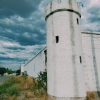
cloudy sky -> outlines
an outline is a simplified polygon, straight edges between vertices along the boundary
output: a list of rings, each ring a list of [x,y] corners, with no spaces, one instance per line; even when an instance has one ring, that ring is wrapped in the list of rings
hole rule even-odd
[[[15,69],[18,68],[19,68],[20,64],[27,62],[30,59],[38,52],[45,47],[46,41],[45,23],[44,16],[44,8],[46,5],[50,0],[0,0],[0,66],[3,66]],[[100,32],[100,5],[99,0],[78,0],[78,2],[82,2],[83,4],[80,3],[82,15],[81,24],[81,31],[88,31],[95,32],[93,31]]]

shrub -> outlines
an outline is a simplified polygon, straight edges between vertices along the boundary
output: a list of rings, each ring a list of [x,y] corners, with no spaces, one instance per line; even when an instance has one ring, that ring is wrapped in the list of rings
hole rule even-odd
[[[40,72],[37,78],[33,78],[25,75],[23,76],[19,76],[13,77],[8,80],[3,83],[5,84],[0,85],[0,100],[15,100],[17,99],[12,99],[10,98],[14,98],[17,97],[15,98],[22,96],[24,99],[24,97],[31,98],[35,96],[37,97],[35,98],[39,98],[44,96],[44,97],[46,96],[47,84],[47,73],[46,71],[44,72]]]
[[[45,94],[46,94],[47,90],[47,72],[45,70],[44,72],[40,72],[37,78],[35,79],[34,80],[35,85],[34,83],[33,87],[33,90],[35,95],[37,96],[41,96]]]
[[[86,100],[96,100],[96,92],[87,92],[87,95]]]
[[[7,94],[11,96],[18,96],[20,91],[19,90],[16,86],[13,86],[7,89]]]
[[[99,99],[100,97],[100,91],[97,92]]]
[[[17,83],[19,83],[18,79],[17,81],[13,76],[12,78],[6,81],[5,82],[4,84],[0,85],[0,95],[5,94],[10,95],[14,95],[18,94],[18,90],[16,86]]]
[[[17,85],[19,89],[20,88],[21,90],[25,90],[32,89],[34,82],[33,84],[33,79],[31,77],[23,76],[21,77],[19,77],[18,80],[20,80],[20,84]]]
[[[38,84],[38,88],[44,88],[42,89],[47,90],[47,72],[45,70],[44,72],[40,72],[37,78]]]
[[[20,75],[21,74],[21,70],[19,68],[16,72],[16,75]]]

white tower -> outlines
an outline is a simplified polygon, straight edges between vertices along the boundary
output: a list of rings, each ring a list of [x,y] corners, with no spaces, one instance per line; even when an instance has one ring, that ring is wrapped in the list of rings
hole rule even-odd
[[[74,1],[76,0],[55,0],[48,4],[46,11],[46,19],[45,17],[47,24],[47,52],[48,50],[47,57],[48,59],[47,64],[48,82],[48,90],[49,100],[84,100],[86,95],[84,83],[83,73],[82,58],[82,52],[81,39],[81,35],[79,27],[80,19],[81,15],[79,11],[78,4]]]

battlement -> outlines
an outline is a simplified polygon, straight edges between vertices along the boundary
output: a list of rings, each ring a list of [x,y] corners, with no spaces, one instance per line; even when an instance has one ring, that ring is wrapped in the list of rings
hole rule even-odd
[[[79,4],[75,1],[77,0],[53,0],[52,2],[47,5],[46,12],[46,20],[49,15],[50,14],[55,12],[64,11],[68,11],[77,13],[81,18],[81,16],[79,6]]]

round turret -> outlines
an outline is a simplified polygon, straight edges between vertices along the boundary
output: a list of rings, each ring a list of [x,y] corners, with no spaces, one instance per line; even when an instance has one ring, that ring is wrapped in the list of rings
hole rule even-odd
[[[48,5],[46,9],[46,17],[45,17],[47,24],[47,51],[48,49],[47,58],[47,65],[48,83],[48,94],[50,98],[54,98],[49,100],[84,100],[85,96],[85,85],[83,81],[83,71],[82,62],[83,64],[82,55],[82,43],[80,30],[79,26],[81,14],[80,13],[78,5],[75,1],[76,0],[55,0],[48,4]],[[76,98],[78,97],[79,99]]]
[[[79,6],[79,4],[74,1],[76,0],[55,0],[50,3],[48,5],[46,9],[46,15],[45,19],[47,20],[48,17],[53,14],[57,12],[66,11],[67,11],[75,13],[80,17],[81,17]]]

